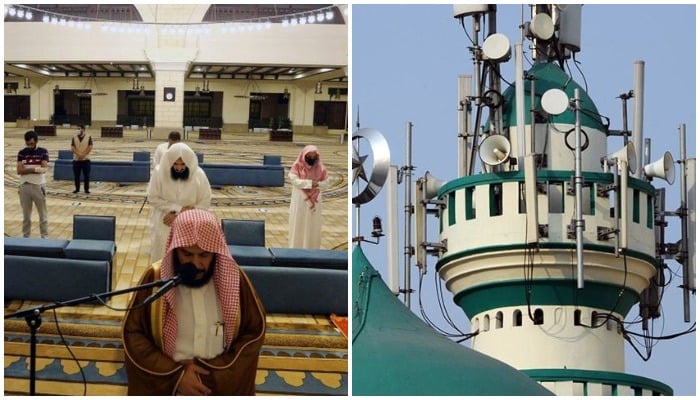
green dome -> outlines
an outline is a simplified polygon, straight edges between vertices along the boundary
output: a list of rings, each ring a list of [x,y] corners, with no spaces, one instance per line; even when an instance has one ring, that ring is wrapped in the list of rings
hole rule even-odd
[[[582,127],[588,127],[602,132],[606,132],[597,108],[585,90],[566,74],[563,70],[553,63],[537,63],[526,73],[535,77],[535,109],[541,109],[541,97],[548,89],[557,88],[563,90],[570,99],[574,99],[574,90],[578,87],[582,111],[580,119]],[[515,107],[515,88],[511,85],[503,92],[503,120],[504,128],[517,126],[517,115]],[[575,125],[575,112],[570,109],[557,116],[551,116],[552,122]],[[525,95],[525,110],[524,123],[529,124],[531,119],[530,106],[530,83],[526,80],[524,89]]]
[[[352,395],[552,395],[552,393],[523,373],[504,363],[469,348],[460,345],[435,332],[403,305],[391,292],[366,258],[358,245],[353,251],[352,264],[353,303],[352,376]]]

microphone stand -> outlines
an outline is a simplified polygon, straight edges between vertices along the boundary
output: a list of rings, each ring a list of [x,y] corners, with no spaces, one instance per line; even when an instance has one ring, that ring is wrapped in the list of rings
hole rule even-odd
[[[60,301],[50,304],[45,304],[4,315],[4,319],[13,318],[24,318],[30,330],[30,388],[29,393],[31,396],[35,395],[36,373],[36,333],[42,322],[41,315],[44,311],[51,310],[61,307],[68,306],[77,305],[101,298],[107,298],[118,295],[149,288],[165,285],[179,277],[177,275],[172,278],[157,281],[125,289],[86,296],[65,301]],[[170,287],[175,287],[175,284]]]

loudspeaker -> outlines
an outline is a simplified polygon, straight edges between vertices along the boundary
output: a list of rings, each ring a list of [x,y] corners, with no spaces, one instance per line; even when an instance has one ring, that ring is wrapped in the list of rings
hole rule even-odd
[[[424,194],[426,199],[431,199],[436,196],[439,190],[446,182],[435,177],[431,175],[429,171],[424,174]]]
[[[633,142],[628,142],[626,146],[614,153],[608,156],[608,160],[613,159],[622,160],[627,162],[630,173],[635,173],[636,169],[636,153]]]
[[[672,185],[675,180],[675,174],[674,161],[671,153],[667,151],[662,158],[652,163],[648,164],[643,168],[645,176],[649,178],[660,178],[666,181]]]
[[[501,164],[509,159],[511,148],[508,139],[501,135],[491,135],[482,141],[479,150],[479,155],[482,161],[487,164],[493,166]]]

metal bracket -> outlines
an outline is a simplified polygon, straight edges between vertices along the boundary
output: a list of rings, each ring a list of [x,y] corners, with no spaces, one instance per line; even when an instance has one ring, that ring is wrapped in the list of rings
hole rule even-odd
[[[597,236],[598,240],[605,241],[609,240],[614,236],[617,234],[617,230],[613,228],[610,228],[598,226],[597,229]]]
[[[602,185],[599,184],[597,187],[597,196],[600,197],[605,197],[605,198],[609,197],[609,192],[610,192],[616,189],[616,187],[614,184],[610,184]]]

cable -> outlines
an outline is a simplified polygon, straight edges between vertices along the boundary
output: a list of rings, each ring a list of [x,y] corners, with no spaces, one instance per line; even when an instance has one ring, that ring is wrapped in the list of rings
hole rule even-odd
[[[77,358],[73,352],[65,339],[61,330],[59,326],[56,312],[56,308],[52,309],[53,313],[54,321],[57,331],[61,340],[78,367],[82,378],[84,389],[83,396],[86,396],[87,388],[87,381],[85,376],[84,371]]]
[[[419,281],[419,308],[421,316],[426,323],[436,331],[444,336],[452,338],[465,338],[470,334],[466,334],[459,329],[449,317],[445,317],[446,315],[446,309],[444,306],[444,302],[440,302],[439,296],[438,298],[438,302],[441,309],[441,313],[446,320],[450,326],[459,332],[458,334],[448,332],[443,329],[433,322],[429,317],[423,305],[422,299],[423,295],[423,275],[421,274]],[[436,294],[441,293],[439,290]]]

